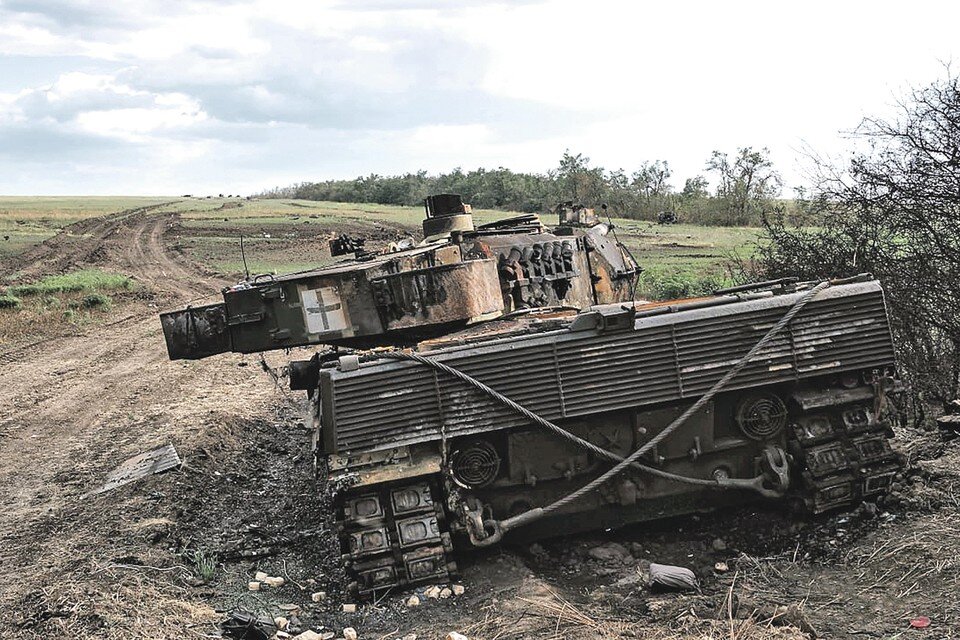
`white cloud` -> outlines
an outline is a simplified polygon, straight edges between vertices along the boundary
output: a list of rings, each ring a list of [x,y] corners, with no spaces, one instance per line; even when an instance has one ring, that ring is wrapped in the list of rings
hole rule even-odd
[[[116,83],[114,76],[106,74],[91,74],[80,72],[69,72],[59,76],[53,84],[38,91],[50,102],[65,102],[83,94],[98,93],[108,93],[117,96],[126,96],[147,95],[145,91],[137,91],[128,86]]]
[[[0,94],[0,114],[9,114],[9,119],[23,122],[30,119],[89,134],[121,138],[133,142],[145,142],[143,135],[162,129],[182,129],[204,121],[207,117],[197,100],[185,94],[176,92],[159,93],[134,88],[119,82],[112,75],[71,72],[60,76],[50,85],[34,89],[27,89],[14,94]]]
[[[116,137],[132,142],[146,142],[150,140],[144,134],[154,134],[167,130],[188,127],[206,120],[206,114],[200,110],[194,101],[187,99],[181,106],[171,105],[158,105],[153,108],[135,108],[89,111],[78,114],[76,120],[80,130],[90,134]]]
[[[539,171],[551,167],[566,148],[589,155],[596,163],[631,170],[647,159],[669,159],[678,179],[701,171],[710,150],[768,146],[789,183],[796,183],[795,151],[807,142],[828,153],[846,147],[836,131],[855,126],[864,113],[884,113],[902,87],[929,82],[960,49],[953,33],[960,7],[917,0],[908,12],[895,3],[832,3],[816,0],[800,5],[701,2],[631,3],[604,0],[501,3],[458,0],[432,6],[422,0],[341,2],[280,0],[91,3],[80,0],[6,0],[0,12],[0,112],[0,191],[116,192],[252,190],[288,181],[480,165]]]
[[[0,23],[0,54],[9,56],[20,55],[47,55],[68,54],[76,52],[75,45],[70,39],[57,36],[43,28],[14,23]]]
[[[0,93],[0,126],[25,122],[26,116],[18,104],[19,100],[29,93],[28,89],[13,93]]]

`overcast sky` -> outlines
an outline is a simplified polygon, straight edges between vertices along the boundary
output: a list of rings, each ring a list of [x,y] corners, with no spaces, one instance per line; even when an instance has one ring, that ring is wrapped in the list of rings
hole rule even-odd
[[[865,115],[885,115],[905,89],[944,76],[943,62],[960,63],[960,3],[950,2],[604,2],[525,2],[362,0],[335,2],[148,0],[0,0],[0,194],[115,194],[248,193],[301,181],[409,171],[505,166],[517,170],[546,171],[568,149],[606,167],[633,171],[645,160],[668,159],[674,171],[674,185],[700,172],[712,149],[732,151],[738,146],[768,147],[788,186],[802,183],[801,153],[805,147],[840,156],[850,143],[841,136]]]

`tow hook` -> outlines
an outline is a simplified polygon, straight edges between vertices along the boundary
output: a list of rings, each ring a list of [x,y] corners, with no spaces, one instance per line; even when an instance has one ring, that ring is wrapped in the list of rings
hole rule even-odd
[[[473,508],[464,503],[462,506],[462,513],[465,523],[467,532],[472,545],[479,548],[491,546],[497,543],[502,539],[503,531],[499,522],[493,519],[483,519],[483,508],[479,505]]]
[[[773,485],[773,490],[781,495],[789,488],[790,480],[790,471],[789,464],[786,453],[778,447],[773,446],[769,446],[764,449],[761,463],[761,467],[767,480]]]
[[[498,521],[493,519],[488,519],[483,521],[482,526],[483,537],[479,538],[475,536],[472,527],[467,529],[471,543],[476,547],[481,548],[491,546],[500,542],[503,536],[503,531]]]

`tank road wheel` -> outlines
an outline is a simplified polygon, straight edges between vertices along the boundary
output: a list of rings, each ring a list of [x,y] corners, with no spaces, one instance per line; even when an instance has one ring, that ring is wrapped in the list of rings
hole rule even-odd
[[[458,570],[452,556],[452,544],[439,488],[433,480],[423,479],[415,483],[404,482],[351,488],[338,495],[337,510],[338,533],[342,552],[352,579],[349,590],[363,599],[369,599],[389,589],[400,589],[412,585],[450,581]]]

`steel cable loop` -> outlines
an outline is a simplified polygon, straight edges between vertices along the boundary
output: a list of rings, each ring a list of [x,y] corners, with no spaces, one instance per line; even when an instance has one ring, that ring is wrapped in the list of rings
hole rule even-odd
[[[504,531],[530,520],[557,510],[576,500],[625,470],[634,461],[660,443],[707,403],[733,379],[771,339],[779,333],[808,302],[821,291],[830,285],[830,281],[823,281],[804,293],[778,322],[719,380],[699,399],[663,430],[621,462],[597,478],[567,496],[543,508],[541,514],[532,514],[526,518],[522,514],[501,523]]]
[[[805,292],[773,327],[719,380],[702,396],[664,429],[649,441],[625,458],[606,450],[571,433],[520,405],[476,379],[443,363],[412,352],[384,352],[378,355],[398,360],[410,360],[440,370],[469,384],[536,423],[600,456],[618,462],[614,467],[570,494],[542,508],[536,508],[503,521],[499,524],[503,532],[535,520],[561,508],[585,495],[630,467],[664,478],[690,484],[720,487],[726,486],[719,481],[681,476],[640,464],[636,461],[667,438],[725,387],[819,292],[831,285],[830,281],[823,281]],[[741,487],[735,484],[728,486]]]

